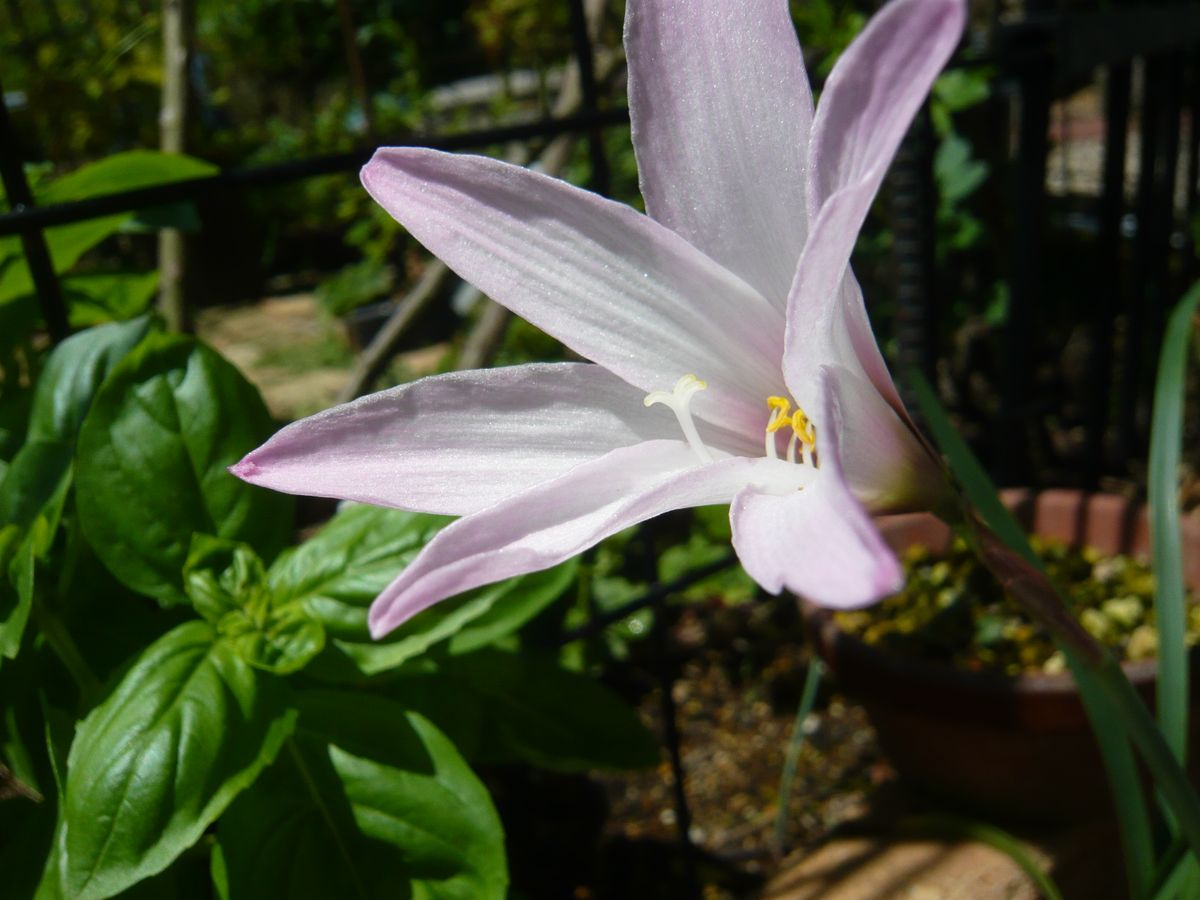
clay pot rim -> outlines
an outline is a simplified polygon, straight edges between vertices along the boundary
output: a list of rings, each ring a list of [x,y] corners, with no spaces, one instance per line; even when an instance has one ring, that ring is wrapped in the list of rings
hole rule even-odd
[[[956,667],[952,664],[884,650],[842,630],[833,619],[833,610],[818,607],[806,600],[800,600],[804,618],[816,633],[822,650],[821,655],[828,663],[831,656],[838,661],[833,666],[839,673],[843,666],[867,665],[878,671],[904,673],[906,677],[919,682],[936,682],[940,688],[961,687],[975,692],[1001,694],[1023,693],[1045,695],[1073,695],[1078,692],[1070,671],[1050,673],[1032,671],[1011,675],[992,670],[972,671]],[[1139,660],[1122,662],[1122,669],[1135,686],[1152,686],[1157,678],[1157,660]]]

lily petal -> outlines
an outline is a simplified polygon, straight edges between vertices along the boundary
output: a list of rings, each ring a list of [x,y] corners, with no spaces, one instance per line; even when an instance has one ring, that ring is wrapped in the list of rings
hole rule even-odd
[[[678,427],[670,416],[643,406],[642,393],[599,366],[580,363],[527,365],[438,375],[373,394],[288,425],[230,469],[248,482],[284,492],[339,498],[427,512],[461,515],[474,512],[617,448],[652,439],[678,439]]]
[[[962,33],[966,12],[963,0],[893,0],[876,14],[837,62],[822,92],[811,135],[808,204],[810,222],[830,198],[845,189],[857,189],[863,218],[897,148],[934,81],[956,47]],[[846,234],[851,243],[863,221],[861,217]]]
[[[629,68],[629,104],[642,193],[648,213],[746,281],[783,311],[805,235],[805,158],[813,112],[811,93],[786,0],[666,0],[629,0],[624,34]]]
[[[825,252],[827,247],[838,240],[830,231],[838,226],[838,213],[854,214],[844,194],[832,200],[822,212],[819,223],[831,227],[814,233],[806,248],[791,299],[796,318],[789,321],[785,335],[784,373],[789,389],[802,406],[817,406],[816,387],[818,370],[825,365],[841,366],[861,373],[905,422],[911,421],[876,342],[865,307],[862,292],[852,271],[836,253]]]
[[[948,488],[941,468],[903,416],[887,402],[867,379],[853,370],[840,367],[828,367],[826,376],[833,382],[842,410],[839,446],[839,467],[846,483],[855,497],[872,514],[898,513],[938,508]]]
[[[764,489],[795,489],[813,475],[810,469],[775,460],[734,457],[701,466],[687,445],[678,441],[651,441],[618,450],[575,468],[559,478],[455,522],[441,531],[375,601],[370,612],[371,633],[378,638],[437,601],[483,584],[550,567],[625,528],[662,513],[679,508],[727,503],[746,485],[755,484]]]
[[[696,374],[712,386],[692,406],[697,416],[738,431],[760,427],[762,397],[776,390],[782,345],[779,313],[755,290],[662,225],[636,211],[541,174],[490,159],[414,148],[391,148],[379,150],[361,174],[370,194],[421,242],[459,274],[501,304],[644,391],[667,389],[683,374]]]
[[[902,418],[908,419],[870,330],[860,291],[848,264],[859,231],[894,153],[936,76],[957,44],[966,14],[961,0],[896,0],[882,9],[840,58],[825,87],[813,126],[809,176],[810,234],[803,251],[788,301],[784,364],[787,383],[801,405],[814,400],[812,389],[815,367],[830,362],[862,370]]]
[[[828,376],[821,420],[827,424],[818,431],[819,471],[811,483],[802,490],[778,495],[747,487],[734,499],[731,509],[734,547],[747,573],[766,589],[776,594],[785,588],[825,607],[850,608],[868,605],[898,590],[904,581],[900,563],[879,534],[867,512],[851,492],[841,468],[841,401]]]

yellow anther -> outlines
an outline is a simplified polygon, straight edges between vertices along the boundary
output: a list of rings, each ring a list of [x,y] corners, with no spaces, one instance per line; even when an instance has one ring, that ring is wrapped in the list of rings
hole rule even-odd
[[[801,442],[811,449],[815,447],[816,442],[815,427],[811,421],[803,411],[798,409],[792,416],[790,424],[793,430]]]
[[[776,411],[776,414],[772,416],[767,426],[767,430],[770,434],[776,432],[790,423],[789,415],[790,405],[790,401],[783,397],[775,396],[767,397],[767,404],[770,409]]]
[[[778,459],[774,434],[784,427],[790,428],[792,432],[787,449],[787,458],[789,462],[804,462],[804,449],[808,449],[815,468],[816,465],[816,427],[804,411],[798,407],[792,412],[792,404],[787,398],[779,396],[769,396],[766,401],[771,414],[765,430],[764,441],[764,451],[767,458]]]

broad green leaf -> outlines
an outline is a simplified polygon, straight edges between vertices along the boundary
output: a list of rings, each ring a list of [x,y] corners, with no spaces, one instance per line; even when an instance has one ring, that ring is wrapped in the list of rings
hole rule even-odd
[[[53,182],[35,198],[40,205],[68,202],[143,187],[213,174],[218,170],[212,164],[180,154],[167,154],[157,151],[137,150],[116,154],[81,168]],[[44,233],[56,273],[63,273],[72,267],[84,253],[121,229],[123,225],[134,218],[135,212],[129,211],[50,228]],[[28,269],[23,259],[18,258],[0,270],[0,306],[32,293],[33,288]],[[10,253],[13,244],[6,245]]]
[[[519,628],[560,597],[577,581],[579,564],[578,558],[572,558],[556,567],[505,581],[495,586],[499,590],[483,589],[463,604],[463,608],[471,607],[472,616],[466,624],[456,630],[447,643],[447,652],[453,655],[467,654],[483,648],[516,632]],[[476,612],[482,606],[487,606],[483,612]]]
[[[475,900],[506,897],[507,876],[502,827],[486,791],[447,738],[427,720],[386,699],[355,693],[315,692],[297,695],[300,717],[297,732],[276,764],[230,808],[219,824],[220,863],[230,899],[276,897],[282,900],[417,897]]]
[[[72,443],[97,391],[112,369],[149,333],[151,326],[148,316],[127,322],[102,325],[69,337],[52,351],[39,378],[29,425],[28,439]]]
[[[25,443],[12,460],[0,484],[0,520],[28,526],[58,492],[65,491],[78,430],[96,392],[109,372],[149,331],[149,320],[144,318],[118,325],[106,325],[68,338],[50,354],[35,389]]]
[[[268,574],[280,600],[301,600],[311,616],[324,625],[337,652],[350,660],[357,671],[369,675],[391,669],[445,642],[447,653],[467,653],[513,632],[557,598],[574,579],[577,563],[573,560],[553,569],[487,586],[447,600],[413,618],[382,641],[372,641],[367,629],[367,613],[371,603],[449,519],[441,517],[368,506],[347,506],[316,537],[282,555]]]
[[[268,559],[283,546],[291,532],[291,497],[251,486],[230,475],[226,468],[267,437],[273,425],[256,389],[215,351],[189,338],[152,334],[120,363],[101,388],[82,427],[77,450],[77,501],[82,528],[101,560],[123,583],[166,604],[182,602],[182,570],[194,532],[247,542]]]
[[[251,665],[280,675],[299,670],[321,651],[325,642],[324,628],[309,616],[300,601],[279,602],[271,593],[260,558],[247,545],[195,534],[184,570],[185,589],[194,607],[216,626],[218,633]]]
[[[156,269],[148,272],[90,273],[65,276],[61,282],[62,292],[67,303],[71,328],[78,329],[87,328],[101,323],[129,320],[146,312],[154,299],[160,278]]]
[[[642,723],[635,710],[595,679],[562,668],[553,660],[525,652],[518,654],[488,649],[468,655],[439,659],[436,673],[402,677],[392,686],[392,695],[398,702],[427,716],[446,731],[474,759],[488,764],[521,760],[559,771],[643,768],[659,762],[658,744]]]
[[[114,154],[55,179],[37,193],[37,202],[42,205],[56,204],[214,174],[220,170],[214,164],[184,154],[170,153],[154,150],[132,150]]]
[[[111,695],[80,724],[69,754],[62,817],[61,881],[68,896],[82,900],[111,896],[166,868],[180,853],[190,847],[231,802],[273,760],[295,724],[295,712],[288,709],[286,689],[282,681],[257,673],[200,621],[180,625],[148,648],[127,673]]]
[[[269,570],[268,578],[279,600],[302,600],[316,618],[324,624],[331,638],[355,642],[367,640],[365,610],[370,602],[451,518],[362,505],[346,505],[313,538],[283,552]]]

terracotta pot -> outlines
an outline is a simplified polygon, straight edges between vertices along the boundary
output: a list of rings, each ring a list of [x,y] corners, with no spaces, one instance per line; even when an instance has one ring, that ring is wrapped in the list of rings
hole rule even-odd
[[[1053,822],[1078,821],[1109,813],[1111,801],[1100,758],[1078,693],[1069,675],[1028,674],[1016,677],[968,672],[879,650],[839,630],[828,612],[805,604],[805,613],[819,652],[841,687],[866,707],[884,751],[903,780],[954,805],[994,816]],[[1007,492],[1004,499],[1030,531],[1076,545],[1090,545],[1105,553],[1127,553],[1143,557],[1149,552],[1145,510],[1119,496],[1053,489],[1036,494],[1026,491]],[[880,521],[881,530],[894,550],[920,543],[944,552],[951,538],[948,527],[930,515],[895,516]],[[1183,523],[1185,578],[1193,588],[1200,587],[1200,522],[1190,518]],[[1125,671],[1149,703],[1152,699],[1157,664],[1148,661],[1125,664]]]

